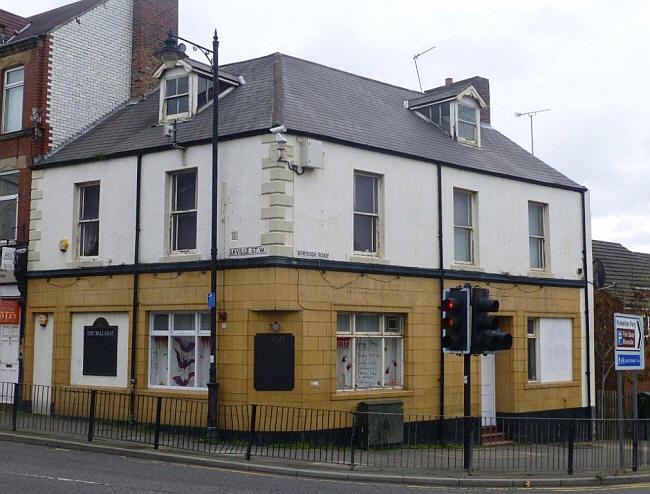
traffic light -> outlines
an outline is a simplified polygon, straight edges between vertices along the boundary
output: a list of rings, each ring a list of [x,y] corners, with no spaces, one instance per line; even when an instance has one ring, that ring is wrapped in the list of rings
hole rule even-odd
[[[472,313],[471,350],[473,354],[479,354],[510,349],[512,345],[512,338],[510,334],[502,332],[499,328],[498,319],[489,315],[490,312],[497,312],[499,309],[499,302],[489,298],[489,290],[484,288],[475,287],[472,291]]]
[[[442,326],[443,330],[442,343],[444,353],[469,353],[470,349],[469,314],[469,288],[452,288],[444,290],[441,309],[442,313]]]

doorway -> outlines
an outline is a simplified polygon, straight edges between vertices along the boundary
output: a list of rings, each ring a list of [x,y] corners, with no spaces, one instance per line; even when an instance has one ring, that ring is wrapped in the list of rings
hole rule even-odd
[[[495,364],[495,354],[481,355],[481,404],[482,426],[492,426],[496,425],[496,407]]]
[[[14,384],[18,383],[19,367],[19,346],[20,330],[18,324],[2,324],[0,327],[0,403],[13,403]]]

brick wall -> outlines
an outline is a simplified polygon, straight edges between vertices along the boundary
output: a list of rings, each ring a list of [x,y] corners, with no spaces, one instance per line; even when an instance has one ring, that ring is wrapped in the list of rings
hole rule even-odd
[[[38,157],[47,152],[48,148],[48,142],[47,137],[49,129],[45,126],[43,135],[39,136],[30,135],[20,135],[0,142],[0,171],[19,170],[19,194],[16,239],[20,241],[28,241],[31,185],[31,174],[28,166]],[[6,70],[23,64],[24,70],[23,110],[22,129],[33,129],[34,125],[30,120],[33,108],[37,108],[43,118],[41,126],[45,125],[47,75],[48,71],[48,61],[46,55],[48,51],[48,40],[37,42],[33,48],[20,52],[9,53],[0,59],[0,94],[2,94],[2,83],[5,79],[1,75]]]
[[[157,52],[163,44],[169,30],[178,34],[178,0],[134,0],[133,7],[133,38],[131,88],[131,98],[138,98],[151,88],[156,86],[159,82],[151,76],[160,65],[160,59]]]
[[[178,14],[178,0],[108,0],[89,11],[54,30],[49,36],[51,40],[50,109],[48,121],[52,129],[49,136],[52,147],[56,147],[87,127],[130,98],[139,97],[158,82],[151,76],[160,63],[156,52],[164,41],[167,31],[177,32]]]
[[[489,79],[480,76],[476,76],[471,79],[472,84],[479,93],[481,97],[484,101],[486,103],[486,107],[481,109],[480,116],[481,114],[481,122],[490,124],[490,98]]]
[[[78,22],[74,19],[50,33],[51,47],[51,69],[49,85],[50,99],[48,122],[51,126],[50,142],[54,148],[130,98],[130,89],[132,18],[132,0],[109,0],[78,17]]]

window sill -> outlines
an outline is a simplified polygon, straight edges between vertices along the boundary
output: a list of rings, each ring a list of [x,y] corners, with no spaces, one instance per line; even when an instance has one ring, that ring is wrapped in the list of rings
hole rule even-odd
[[[475,148],[480,148],[480,147],[477,141],[474,141],[462,138],[459,137],[457,141],[458,143]]]
[[[86,268],[104,266],[105,264],[104,260],[99,258],[80,258],[76,260],[66,263],[66,266],[70,268]]]
[[[187,252],[182,252],[169,254],[168,256],[160,257],[159,262],[167,263],[172,262],[182,262],[199,261],[201,258],[199,252],[189,251]]]
[[[187,393],[193,395],[197,393],[207,393],[208,388],[194,387],[193,388],[187,387],[176,386],[154,385],[148,385],[148,389],[152,392],[159,393],[157,392],[166,393],[172,393],[176,394],[181,393]]]
[[[373,264],[390,264],[389,260],[378,256],[374,254],[366,254],[358,252],[354,252],[356,253],[349,257],[351,262],[355,262]]]
[[[551,382],[546,383],[533,381],[530,381],[524,384],[524,389],[539,389],[554,388],[558,388],[579,387],[580,383],[576,381]]]
[[[342,390],[330,395],[330,399],[333,401],[354,400],[363,399],[388,398],[394,398],[414,396],[414,391],[401,389],[371,389],[367,390],[354,390],[346,391]]]
[[[450,269],[455,270],[467,271],[484,272],[484,268],[482,268],[474,264],[467,263],[461,263],[455,262],[450,265]]]
[[[20,137],[34,135],[34,128],[20,130],[8,132],[4,132],[0,134],[0,141],[9,140]]]
[[[549,272],[542,269],[530,269],[528,272],[528,276],[530,277],[547,278],[554,278],[555,276],[554,274]]]

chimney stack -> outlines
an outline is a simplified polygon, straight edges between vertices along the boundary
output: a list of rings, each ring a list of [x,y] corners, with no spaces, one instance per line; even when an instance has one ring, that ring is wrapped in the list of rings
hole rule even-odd
[[[445,81],[445,86],[448,86],[453,84],[453,78],[446,78]]]
[[[157,53],[167,36],[168,30],[178,34],[178,0],[133,0],[133,27],[131,81],[131,98],[139,98],[146,92],[157,85],[158,81],[152,76],[161,63],[160,59]]]
[[[486,104],[486,107],[481,109],[480,114],[481,122],[490,124],[490,96],[489,79],[482,77],[478,76],[474,76],[469,80],[477,91]]]

